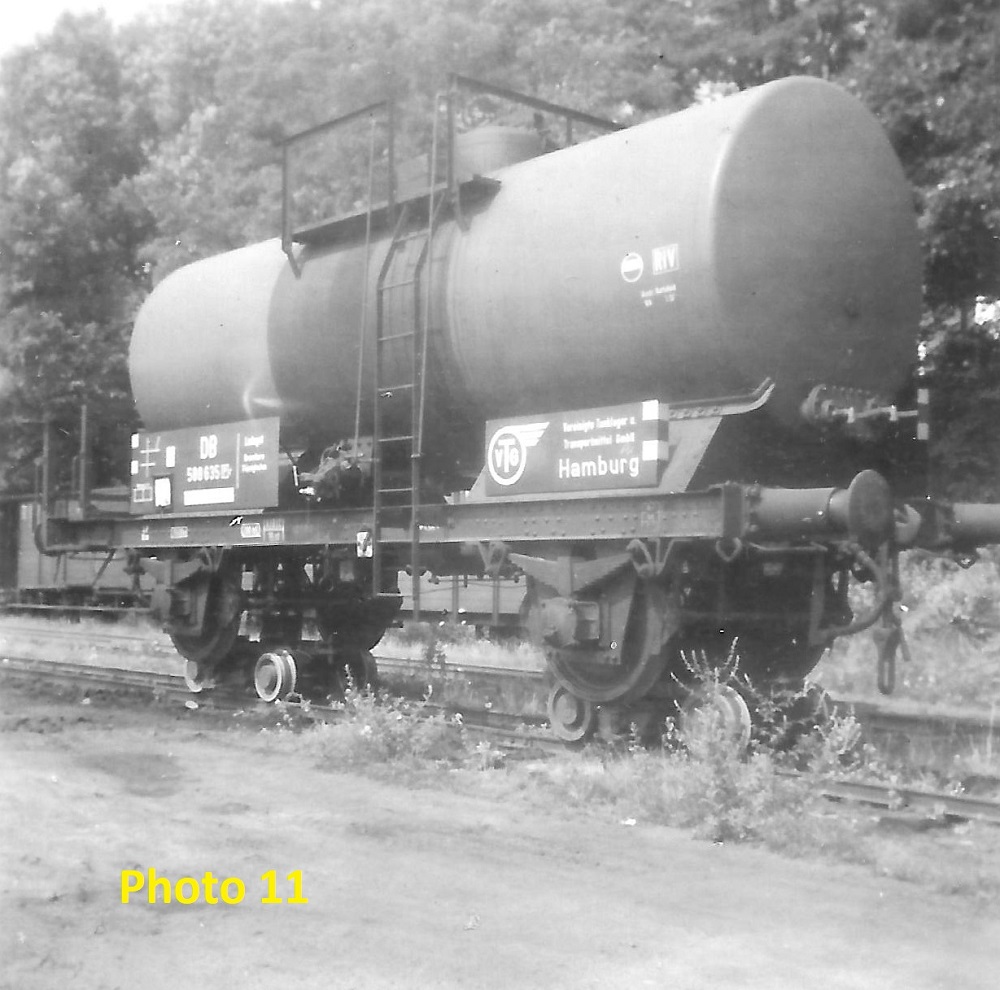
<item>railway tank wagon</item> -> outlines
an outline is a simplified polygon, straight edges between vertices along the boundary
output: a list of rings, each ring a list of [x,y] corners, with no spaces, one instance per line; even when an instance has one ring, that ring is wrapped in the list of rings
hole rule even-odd
[[[462,410],[470,427],[491,418],[655,398],[678,402],[749,393],[768,376],[777,384],[768,411],[797,424],[800,405],[814,384],[828,381],[892,398],[914,360],[914,336],[920,308],[920,263],[911,193],[878,123],[832,84],[793,78],[500,169],[490,198],[439,224],[434,234],[429,322],[437,373],[427,383],[430,412]],[[367,250],[364,236],[311,236],[293,268],[276,240],[193,264],[167,277],[138,315],[129,363],[136,403],[147,429],[167,429],[281,414],[286,432],[327,437],[354,430],[359,329],[364,310],[374,319],[379,269],[394,238],[384,229]],[[409,345],[400,341],[386,359],[404,364]]]
[[[242,663],[240,628],[255,627],[255,680],[261,697],[276,698],[312,682],[329,689],[345,662],[359,677],[372,674],[368,651],[397,614],[397,570],[524,576],[523,627],[545,650],[555,683],[550,704],[553,726],[567,739],[589,734],[599,709],[618,714],[685,701],[689,690],[685,653],[725,654],[735,640],[743,671],[759,685],[799,684],[835,636],[875,625],[883,628],[881,662],[889,665],[901,634],[895,610],[895,554],[916,543],[959,554],[1000,535],[994,507],[902,501],[913,481],[900,469],[920,443],[922,414],[898,403],[915,357],[921,269],[911,192],[878,122],[835,85],[795,77],[547,153],[531,134],[498,131],[484,160],[472,135],[452,135],[426,185],[341,217],[182,268],[158,285],[139,313],[129,355],[133,392],[145,428],[133,441],[131,517],[50,521],[53,546],[116,545],[133,549],[157,584],[152,600],[199,687]],[[850,575],[875,583],[874,605],[864,616],[851,616],[846,593]],[[465,80],[455,80],[575,121],[596,119]],[[734,718],[745,718],[745,703],[734,690]]]

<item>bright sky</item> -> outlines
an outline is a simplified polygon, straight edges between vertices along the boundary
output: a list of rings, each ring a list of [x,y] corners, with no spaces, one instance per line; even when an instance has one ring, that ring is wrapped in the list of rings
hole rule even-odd
[[[174,0],[6,0],[0,9],[0,57],[14,48],[32,43],[39,34],[47,34],[64,11],[76,14],[103,9],[116,25],[127,23],[144,10],[165,6]]]

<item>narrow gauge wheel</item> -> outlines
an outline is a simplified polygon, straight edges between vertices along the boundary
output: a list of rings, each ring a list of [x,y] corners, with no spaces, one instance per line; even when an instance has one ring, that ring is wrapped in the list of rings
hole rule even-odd
[[[681,706],[679,724],[682,737],[689,745],[697,740],[700,727],[717,725],[721,735],[732,742],[734,749],[739,752],[745,751],[749,744],[751,736],[751,716],[745,700],[737,690],[728,684],[710,684],[696,688]]]
[[[561,740],[572,743],[585,741],[593,735],[597,722],[596,709],[592,703],[578,697],[561,684],[556,684],[550,693],[547,707],[550,724],[555,735]]]
[[[263,653],[256,663],[254,673],[254,687],[259,698],[268,703],[283,700],[296,691],[299,677],[298,663],[292,653],[284,649]]]

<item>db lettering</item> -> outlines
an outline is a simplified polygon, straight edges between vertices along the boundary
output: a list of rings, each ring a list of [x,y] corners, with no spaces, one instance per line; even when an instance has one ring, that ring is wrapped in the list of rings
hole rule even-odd
[[[218,436],[215,434],[203,435],[199,437],[199,455],[201,460],[217,458],[218,454]]]

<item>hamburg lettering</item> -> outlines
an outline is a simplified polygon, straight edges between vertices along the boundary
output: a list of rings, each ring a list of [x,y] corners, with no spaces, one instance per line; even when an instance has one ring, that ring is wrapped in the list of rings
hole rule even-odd
[[[638,478],[640,470],[640,458],[636,456],[628,457],[611,458],[607,459],[599,455],[595,460],[575,461],[568,458],[560,458],[558,462],[558,480],[614,476]]]

